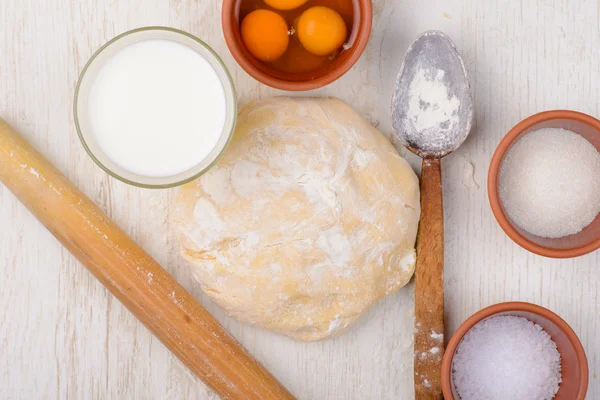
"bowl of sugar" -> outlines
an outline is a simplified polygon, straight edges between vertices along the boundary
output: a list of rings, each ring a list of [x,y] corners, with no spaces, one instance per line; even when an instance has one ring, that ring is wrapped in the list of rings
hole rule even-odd
[[[448,400],[507,400],[584,400],[587,391],[589,375],[587,359],[582,345],[572,328],[559,316],[547,309],[533,304],[520,302],[508,302],[494,305],[479,311],[466,320],[456,331],[449,342],[442,363],[442,383],[444,398]]]
[[[84,148],[95,162],[110,175],[126,183],[145,188],[163,188],[177,186],[196,178],[209,169],[224,151],[233,134],[237,112],[237,100],[232,79],[221,59],[206,43],[183,31],[165,27],[144,27],[126,32],[109,41],[94,54],[83,69],[76,88],[74,103],[74,113],[76,128]]]
[[[493,213],[500,226],[512,240],[522,247],[536,254],[553,258],[571,258],[587,254],[600,248],[600,121],[588,115],[573,111],[548,111],[527,118],[514,127],[500,142],[490,164],[488,179],[488,195]]]

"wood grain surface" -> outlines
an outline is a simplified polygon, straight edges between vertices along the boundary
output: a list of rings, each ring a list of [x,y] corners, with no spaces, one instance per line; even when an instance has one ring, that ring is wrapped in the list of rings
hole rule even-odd
[[[544,305],[560,315],[575,329],[588,353],[590,368],[589,399],[600,399],[600,319],[595,316],[600,305],[600,252],[572,260],[551,260],[530,254],[513,243],[496,224],[488,204],[484,182],[492,153],[503,135],[520,120],[542,110],[565,108],[600,116],[600,86],[597,77],[600,66],[600,5],[597,0],[374,0],[373,32],[366,51],[355,67],[339,81],[309,94],[337,96],[355,107],[385,134],[391,134],[390,103],[395,79],[405,51],[417,35],[428,29],[441,29],[454,40],[470,71],[477,117],[473,132],[457,152],[443,159],[445,228],[445,288],[446,338],[469,316],[486,305],[517,299]],[[225,46],[220,27],[220,0],[1,0],[0,5],[0,114],[101,208],[190,292],[260,361],[301,400],[413,399],[413,335],[414,313],[412,287],[408,287],[382,301],[349,332],[338,338],[314,344],[298,343],[230,319],[203,294],[178,252],[174,227],[169,223],[170,207],[177,190],[156,191],[133,188],[108,177],[86,154],[75,133],[71,103],[78,75],[91,54],[106,41],[125,30],[147,25],[165,25],[189,31],[214,47],[230,69],[242,103],[282,92],[260,85],[238,67]],[[73,258],[6,188],[0,185],[0,399],[214,399],[218,398],[198,380]],[[405,156],[417,170],[422,160],[409,154]]]
[[[0,119],[0,180],[80,263],[84,266],[143,324],[200,379],[223,399],[252,400],[294,400],[293,396],[228,333],[182,286],[94,204],[24,140],[20,134]]]
[[[444,346],[444,226],[441,159],[424,159],[422,163],[420,188],[421,192],[421,214],[417,242],[417,262],[414,282],[415,286],[414,299],[415,309],[414,354],[415,400],[442,400],[441,368]]]

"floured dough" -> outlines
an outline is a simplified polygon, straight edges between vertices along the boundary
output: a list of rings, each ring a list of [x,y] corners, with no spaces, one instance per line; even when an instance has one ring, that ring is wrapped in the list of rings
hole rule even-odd
[[[184,256],[191,262],[194,274],[206,293],[232,316],[244,322],[256,324],[299,340],[319,340],[340,333],[377,301],[404,286],[413,275],[415,263],[415,241],[420,210],[418,179],[406,161],[400,157],[388,140],[345,103],[335,98],[308,99],[277,97],[251,103],[241,109],[232,143],[214,167],[199,179],[184,186],[177,200],[177,222],[181,229],[181,245]]]

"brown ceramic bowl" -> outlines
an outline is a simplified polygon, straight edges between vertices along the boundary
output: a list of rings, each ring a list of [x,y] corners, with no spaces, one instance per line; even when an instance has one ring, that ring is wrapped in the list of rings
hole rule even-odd
[[[454,387],[452,377],[452,361],[458,346],[467,332],[480,321],[492,316],[509,315],[523,317],[541,326],[551,337],[556,344],[561,356],[562,380],[554,400],[584,400],[587,391],[589,375],[587,358],[582,345],[572,328],[559,316],[547,309],[533,304],[520,302],[508,302],[494,305],[479,311],[466,320],[456,331],[449,342],[443,358],[442,367],[442,387],[445,400],[456,400],[460,399]]]
[[[318,70],[299,74],[283,73],[272,68],[253,57],[245,47],[241,37],[239,15],[239,0],[223,0],[222,11],[222,25],[225,39],[230,51],[235,59],[246,72],[261,83],[279,89],[291,91],[305,91],[322,87],[336,80],[346,73],[357,61],[363,53],[370,36],[372,21],[372,0],[356,0],[355,5],[358,9],[357,17],[349,37],[354,37],[354,42],[351,48],[345,51],[332,63]]]
[[[528,133],[544,128],[563,128],[579,134],[585,138],[600,151],[600,121],[588,115],[573,111],[558,110],[540,113],[527,118],[514,127],[502,140],[493,155],[488,174],[488,195],[492,210],[496,219],[502,228],[511,239],[523,248],[539,255],[555,258],[569,258],[584,255],[600,248],[600,215],[589,225],[577,234],[554,239],[545,238],[533,235],[518,227],[505,213],[499,197],[498,188],[499,172],[501,164],[507,151],[519,138]]]

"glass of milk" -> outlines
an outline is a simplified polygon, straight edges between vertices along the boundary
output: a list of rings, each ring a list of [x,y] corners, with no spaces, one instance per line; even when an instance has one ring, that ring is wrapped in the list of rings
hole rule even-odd
[[[162,188],[177,186],[196,178],[209,169],[224,151],[233,134],[237,112],[237,100],[232,79],[221,59],[207,44],[186,32],[164,27],[145,27],[124,33],[111,40],[95,53],[84,68],[76,88],[74,106],[75,122],[79,136],[87,152],[98,165],[112,176],[124,182],[141,187]]]

